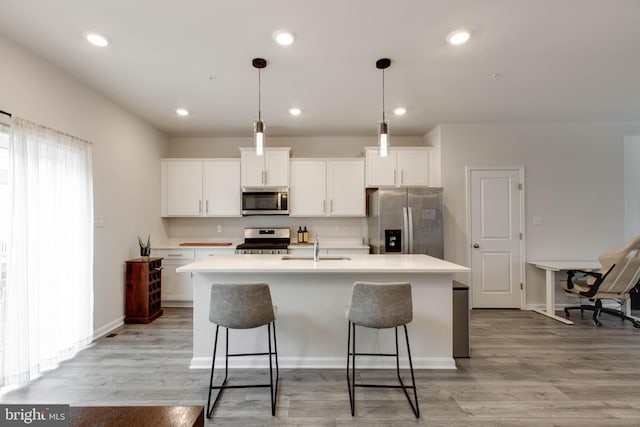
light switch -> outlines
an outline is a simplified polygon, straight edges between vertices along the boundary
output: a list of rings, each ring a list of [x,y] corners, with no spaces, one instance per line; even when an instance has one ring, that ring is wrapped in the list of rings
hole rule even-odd
[[[541,216],[533,216],[533,224],[536,225],[542,225],[543,223],[543,217]]]
[[[222,232],[222,225],[218,225],[217,227],[217,231],[218,233]]]
[[[100,228],[104,227],[104,216],[95,216],[94,219],[94,227],[96,228]]]

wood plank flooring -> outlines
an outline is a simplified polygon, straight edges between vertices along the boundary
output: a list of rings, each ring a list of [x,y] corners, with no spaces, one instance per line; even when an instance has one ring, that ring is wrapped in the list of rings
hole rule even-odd
[[[615,318],[602,315],[602,327],[592,327],[589,313],[572,315],[575,325],[567,326],[532,312],[513,310],[473,310],[471,315],[472,359],[457,359],[458,370],[421,370],[416,372],[422,419],[415,420],[401,390],[357,389],[356,417],[350,415],[344,370],[281,370],[277,415],[271,416],[268,390],[264,389],[229,390],[225,392],[213,417],[206,425],[245,426],[407,426],[420,425],[443,426],[579,426],[583,425],[640,426],[640,330]],[[170,308],[150,325],[126,325],[116,330],[117,336],[98,339],[92,346],[25,387],[0,395],[1,403],[63,403],[75,406],[124,405],[206,405],[208,371],[188,369],[191,353],[191,309]],[[374,380],[393,379],[393,373],[376,370],[360,371],[360,378]],[[256,382],[266,380],[265,372],[232,372],[234,378]]]

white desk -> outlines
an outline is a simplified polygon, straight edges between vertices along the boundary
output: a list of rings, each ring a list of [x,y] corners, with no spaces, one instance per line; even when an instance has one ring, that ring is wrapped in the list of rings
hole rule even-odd
[[[575,270],[592,271],[601,269],[599,261],[529,261],[528,263],[546,271],[546,310],[542,310],[534,309],[533,311],[566,324],[572,325],[573,322],[565,318],[555,315],[555,273],[562,271]]]

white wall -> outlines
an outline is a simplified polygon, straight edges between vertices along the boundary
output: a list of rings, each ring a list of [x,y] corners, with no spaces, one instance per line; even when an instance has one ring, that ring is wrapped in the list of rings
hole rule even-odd
[[[168,138],[114,103],[7,39],[0,38],[0,109],[32,121],[92,142],[94,151],[94,215],[104,217],[104,228],[95,228],[94,295],[94,330],[100,333],[122,321],[124,314],[124,260],[139,255],[137,237],[151,233],[152,238],[165,238],[166,234],[160,216],[160,177],[159,158],[167,151]]]
[[[595,259],[603,251],[621,246],[624,241],[623,158],[623,132],[621,126],[610,124],[441,124],[440,129],[442,164],[442,184],[445,190],[445,256],[448,260],[469,266],[467,243],[465,166],[525,166],[525,214],[526,258],[532,260],[555,259]],[[527,304],[543,303],[543,273],[532,267],[526,269]],[[543,217],[543,225],[532,225],[533,215]]]
[[[624,161],[625,185],[624,189],[625,207],[625,240],[627,241],[637,236],[640,236],[640,143],[640,136],[628,136],[624,138]]]

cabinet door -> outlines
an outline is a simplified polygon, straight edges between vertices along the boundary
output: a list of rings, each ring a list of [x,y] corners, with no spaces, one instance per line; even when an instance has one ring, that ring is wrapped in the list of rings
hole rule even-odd
[[[202,208],[203,172],[202,161],[185,160],[181,161],[172,160],[163,162],[162,185],[164,199],[163,202],[163,212],[164,216],[202,216]]]
[[[326,187],[326,161],[313,161],[291,160],[290,164],[291,174],[290,197],[290,216],[324,216],[326,205],[325,199]]]
[[[265,156],[257,156],[252,148],[241,148],[241,187],[261,187],[265,185],[264,177],[265,165]]]
[[[289,186],[289,153],[288,149],[265,149],[265,185],[277,187],[285,187]]]
[[[193,262],[194,258],[194,249],[173,248],[175,249],[152,249],[152,256],[156,256],[164,258],[163,263],[164,268],[162,274],[162,306],[182,306],[186,303],[192,301],[192,289],[191,274],[187,273],[176,273],[177,268]]]
[[[204,162],[204,188],[203,192],[204,206],[204,216],[240,216],[241,212],[240,167],[240,160],[230,159],[228,160],[210,160]]]
[[[395,186],[397,183],[396,160],[396,156],[395,152],[390,150],[387,157],[380,157],[378,153],[377,149],[366,149],[366,187],[376,187]]]
[[[398,178],[398,184],[402,186],[429,186],[429,150],[425,149],[417,149],[415,150],[398,150],[396,154],[397,158],[398,172],[400,175]]]
[[[327,215],[332,216],[366,216],[365,197],[365,165],[363,160],[351,160],[347,161],[327,161],[327,188],[328,210]]]

